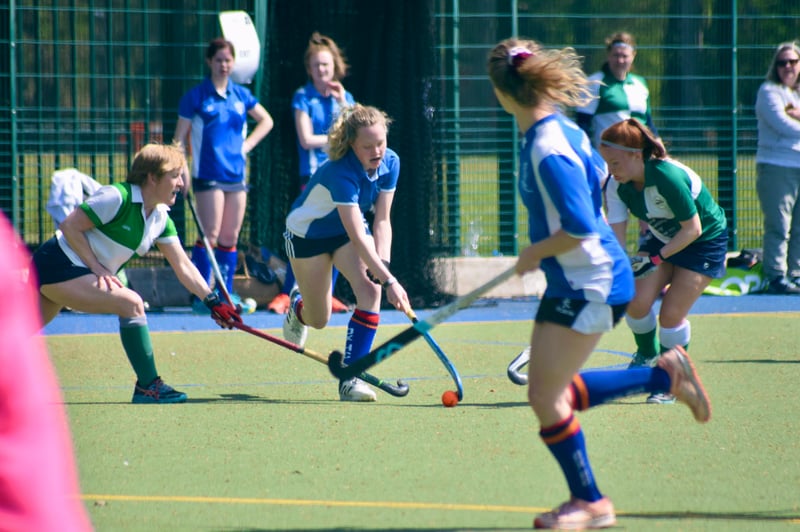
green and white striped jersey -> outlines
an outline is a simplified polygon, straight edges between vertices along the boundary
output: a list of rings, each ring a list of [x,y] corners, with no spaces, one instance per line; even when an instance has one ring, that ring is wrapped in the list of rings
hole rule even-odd
[[[122,183],[102,187],[79,206],[96,226],[85,233],[92,250],[100,262],[110,271],[116,273],[134,256],[144,256],[157,243],[179,242],[175,224],[168,215],[169,207],[161,203],[147,216],[145,215],[141,187],[126,183]],[[59,229],[56,235],[60,247],[71,261],[76,265],[87,266],[71,248]]]

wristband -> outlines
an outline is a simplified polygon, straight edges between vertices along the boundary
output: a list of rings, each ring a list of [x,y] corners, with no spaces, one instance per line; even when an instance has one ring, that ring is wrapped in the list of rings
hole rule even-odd
[[[219,296],[216,292],[212,291],[203,299],[203,303],[210,309],[217,305],[221,303]]]
[[[381,282],[377,276],[372,273],[369,269],[367,269],[366,274],[369,280],[376,284],[380,285],[384,285],[385,284]],[[390,268],[390,262],[382,259],[382,262],[388,271]],[[390,272],[390,276],[391,278],[391,274]]]
[[[398,281],[396,278],[392,276],[387,279],[382,285],[385,290],[387,288]]]
[[[651,256],[650,258],[652,263],[657,266],[658,265],[662,263],[665,259],[662,255],[660,249],[656,254]]]

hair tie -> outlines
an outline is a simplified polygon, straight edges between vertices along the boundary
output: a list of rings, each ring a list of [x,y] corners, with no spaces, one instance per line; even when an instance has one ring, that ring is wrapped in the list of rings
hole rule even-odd
[[[507,60],[509,65],[515,68],[519,68],[519,67],[525,59],[534,55],[528,48],[521,46],[515,46],[508,51],[508,55]]]

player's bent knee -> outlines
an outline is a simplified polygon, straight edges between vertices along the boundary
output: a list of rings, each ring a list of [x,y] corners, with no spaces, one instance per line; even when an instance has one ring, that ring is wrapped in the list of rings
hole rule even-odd
[[[359,283],[358,287],[353,287],[354,294],[359,308],[371,308],[380,304],[382,293],[382,287],[368,280],[365,283]]]
[[[145,308],[143,298],[136,292],[126,288],[121,288],[117,301],[119,309],[117,313],[120,317],[127,317],[129,318],[145,316]]]

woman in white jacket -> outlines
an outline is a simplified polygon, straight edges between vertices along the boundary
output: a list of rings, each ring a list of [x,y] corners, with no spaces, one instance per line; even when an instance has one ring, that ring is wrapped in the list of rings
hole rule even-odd
[[[764,218],[763,253],[764,257],[763,270],[769,281],[768,294],[800,294],[800,86],[797,79],[800,74],[800,44],[792,41],[778,45],[766,77],[758,91],[755,109],[758,121],[757,176],[757,190]]]

